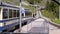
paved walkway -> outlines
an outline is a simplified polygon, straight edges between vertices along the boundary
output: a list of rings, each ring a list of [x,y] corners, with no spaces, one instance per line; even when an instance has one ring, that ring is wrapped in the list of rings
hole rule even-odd
[[[21,33],[34,33],[47,34],[60,34],[60,29],[59,29],[56,27],[50,24],[45,20],[41,18],[37,19],[36,20],[31,22],[32,23],[29,23],[21,28]],[[18,33],[20,32],[18,32],[19,30],[19,29],[16,31],[14,32]]]
[[[42,34],[43,33],[48,34],[49,32],[49,25],[48,24],[44,19],[40,18],[38,19],[34,21],[33,21],[27,25],[23,26],[21,30],[21,33],[41,33]]]
[[[50,24],[49,25],[49,34],[60,34],[60,29],[59,29],[56,27]]]

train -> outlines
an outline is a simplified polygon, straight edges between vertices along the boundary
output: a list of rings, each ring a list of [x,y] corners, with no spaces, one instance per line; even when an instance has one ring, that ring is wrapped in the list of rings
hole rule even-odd
[[[5,3],[0,3],[0,32],[4,32],[8,30],[8,31],[15,28],[14,26],[17,26],[19,23],[19,10],[20,10],[19,6],[16,6]]]
[[[20,7],[19,6],[11,5],[6,3],[2,3],[1,1],[0,6],[0,32],[10,32],[10,30],[12,30],[16,28],[19,28],[19,23],[20,25],[19,19],[20,15],[19,17],[20,11]],[[24,25],[24,21],[26,23],[29,19],[22,21]],[[24,18],[26,18],[25,16]],[[31,17],[30,19],[32,19]],[[26,10],[26,9],[25,8],[25,10]],[[23,13],[22,12],[22,14],[23,14]]]

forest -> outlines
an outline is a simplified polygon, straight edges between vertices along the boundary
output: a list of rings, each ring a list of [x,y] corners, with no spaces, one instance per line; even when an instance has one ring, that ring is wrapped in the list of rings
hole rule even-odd
[[[59,15],[59,4],[58,5],[59,2],[58,1],[60,0],[57,0],[58,3],[55,2],[55,1],[47,2],[45,12],[44,10],[43,15],[49,18],[54,22],[58,24],[60,24]]]

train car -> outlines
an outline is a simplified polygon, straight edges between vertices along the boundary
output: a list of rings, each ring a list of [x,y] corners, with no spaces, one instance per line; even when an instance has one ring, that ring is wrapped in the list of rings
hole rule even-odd
[[[19,22],[19,13],[20,13],[19,11],[20,11],[21,8],[21,13],[24,14],[24,16],[22,15],[22,18],[24,18],[24,19],[22,19],[22,23],[21,24],[24,25],[26,22],[28,22],[29,20],[32,20],[32,18],[27,18],[26,16],[28,16],[31,17],[32,15],[31,15],[32,14],[31,10],[28,9],[22,9],[22,7],[16,6],[15,5],[11,5],[3,2],[0,2],[0,32],[12,32],[12,30],[14,30],[15,28],[19,28],[19,24],[21,23]],[[29,15],[26,14],[29,14]],[[30,15],[30,16],[29,15]],[[26,18],[26,19],[25,19]]]
[[[17,6],[12,5],[5,3],[0,3],[0,32],[5,32],[11,30],[15,28],[14,26],[17,26],[19,23],[19,9],[21,9]]]

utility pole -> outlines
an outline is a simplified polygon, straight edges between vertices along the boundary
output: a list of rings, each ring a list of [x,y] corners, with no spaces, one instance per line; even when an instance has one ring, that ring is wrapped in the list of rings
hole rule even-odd
[[[35,13],[36,7],[34,6],[34,11],[33,15],[35,18]],[[35,5],[35,0],[34,1],[34,5]]]
[[[1,0],[0,1],[0,6],[1,4]]]
[[[20,12],[19,10],[20,14],[19,12],[20,16],[19,18],[21,19],[19,19],[20,21],[19,31],[21,32],[21,25],[22,21],[21,23],[22,19],[21,10],[21,0],[19,0],[20,6]]]
[[[59,6],[59,21],[60,19],[60,4]],[[60,0],[59,0],[59,4],[60,2]]]
[[[2,4],[3,0],[0,0],[0,6]]]

